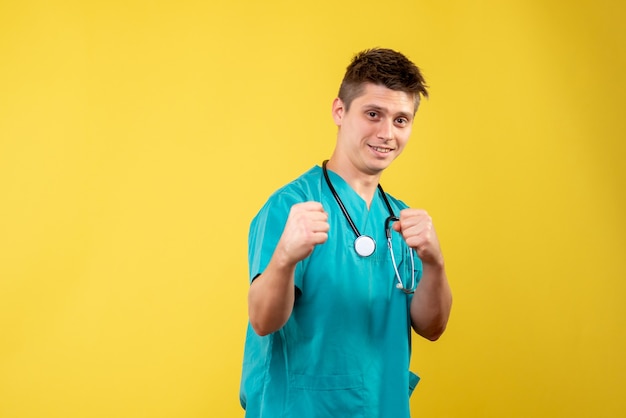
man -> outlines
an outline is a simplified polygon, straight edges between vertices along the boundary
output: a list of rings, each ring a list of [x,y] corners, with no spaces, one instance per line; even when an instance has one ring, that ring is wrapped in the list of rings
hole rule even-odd
[[[338,128],[336,146],[331,157],[322,167],[316,166],[273,194],[251,223],[249,239],[249,263],[251,283],[248,296],[249,316],[240,397],[247,417],[410,417],[409,397],[419,378],[409,370],[411,350],[411,327],[420,335],[430,340],[437,340],[446,328],[452,299],[439,244],[430,216],[422,209],[411,209],[379,188],[381,174],[401,153],[408,142],[418,104],[428,94],[420,70],[402,54],[388,49],[371,49],[357,54],[348,67],[338,95],[332,106],[332,116]]]

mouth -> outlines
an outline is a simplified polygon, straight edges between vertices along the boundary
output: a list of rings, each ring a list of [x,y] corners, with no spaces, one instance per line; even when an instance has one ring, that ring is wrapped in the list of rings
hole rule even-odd
[[[394,150],[392,149],[394,148],[383,147],[379,146],[375,146],[369,145],[369,147],[373,150],[378,153],[385,154],[389,153]]]

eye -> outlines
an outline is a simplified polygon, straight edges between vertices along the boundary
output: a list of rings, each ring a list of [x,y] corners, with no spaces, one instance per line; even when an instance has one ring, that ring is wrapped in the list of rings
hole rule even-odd
[[[401,126],[404,126],[408,124],[409,123],[408,119],[403,117],[400,117],[395,120],[395,123]]]
[[[367,113],[368,117],[372,118],[376,118],[378,115],[379,114],[375,111],[368,111]]]

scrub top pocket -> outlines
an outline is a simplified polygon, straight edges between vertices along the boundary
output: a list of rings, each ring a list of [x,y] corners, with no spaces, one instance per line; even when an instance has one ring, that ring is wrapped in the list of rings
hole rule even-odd
[[[365,417],[365,393],[363,382],[363,375],[359,374],[347,375],[312,375],[294,374],[290,376],[289,404],[287,416],[300,418],[347,417],[361,418]]]

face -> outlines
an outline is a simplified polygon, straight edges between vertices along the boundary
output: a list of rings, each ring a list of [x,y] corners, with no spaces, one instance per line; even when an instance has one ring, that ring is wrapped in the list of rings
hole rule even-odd
[[[347,111],[341,99],[335,99],[333,106],[333,117],[336,124],[339,128],[337,146],[335,153],[342,162],[351,164],[352,168],[364,174],[371,175],[377,175],[390,165],[392,161],[400,155],[407,143],[411,132],[414,117],[415,105],[412,94],[389,89],[383,86],[372,84],[366,84],[362,95],[354,99]]]

